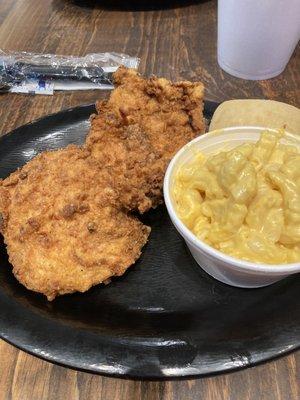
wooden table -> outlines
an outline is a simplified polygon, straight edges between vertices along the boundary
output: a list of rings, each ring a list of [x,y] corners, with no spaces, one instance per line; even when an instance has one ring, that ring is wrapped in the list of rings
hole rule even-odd
[[[1,49],[80,55],[87,53],[110,51],[129,53],[141,57],[140,72],[148,74],[154,73],[173,79],[202,80],[206,86],[206,99],[220,101],[232,98],[267,98],[280,100],[300,106],[300,53],[298,48],[284,73],[279,77],[271,80],[258,82],[245,81],[234,78],[221,71],[216,62],[216,1],[200,1],[163,10],[148,10],[138,1],[138,12],[129,4],[126,11],[115,5],[110,9],[101,2],[57,0],[0,0],[0,45]],[[61,400],[69,399],[132,400],[202,399],[207,400],[277,400],[295,400],[300,398],[299,378],[300,358],[299,352],[260,366],[234,373],[205,379],[165,382],[145,382],[120,380],[82,373],[56,366],[28,355],[1,341],[0,346],[0,400]],[[95,102],[97,98],[106,96],[105,92],[93,91],[57,93],[53,96],[34,96],[5,94],[0,96],[0,133],[4,134],[14,128],[36,118],[68,107]]]

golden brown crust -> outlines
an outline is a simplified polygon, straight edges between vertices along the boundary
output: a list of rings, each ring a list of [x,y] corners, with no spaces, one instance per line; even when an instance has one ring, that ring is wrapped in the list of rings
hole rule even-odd
[[[101,169],[104,164],[110,172],[114,186],[118,192],[120,202],[125,208],[130,210],[135,209],[142,213],[158,205],[162,198],[161,193],[162,183],[166,166],[164,161],[155,150],[150,142],[148,135],[136,124],[131,124],[127,125],[122,116],[116,113],[107,106],[106,102],[102,102],[98,104],[99,116],[94,116],[91,120],[91,130],[86,140],[86,148],[89,150]]]
[[[124,67],[120,67],[114,74],[114,78],[117,88],[112,92],[107,104],[109,107],[122,114],[130,124],[134,123],[138,123],[142,129],[148,134],[151,142],[155,150],[159,152],[161,156],[170,160],[177,151],[185,144],[200,134],[204,132],[205,126],[203,115],[203,105],[204,87],[201,82],[194,82],[184,81],[173,83],[164,78],[152,77],[148,79],[141,77],[136,70],[128,69]]]
[[[88,152],[74,146],[70,146],[65,149],[41,154],[1,183],[0,190],[0,207],[5,220],[2,230],[13,271],[18,280],[29,289],[45,294],[50,301],[58,295],[77,291],[84,292],[94,285],[103,282],[113,276],[122,275],[126,270],[140,255],[141,249],[147,240],[150,230],[135,218],[119,210],[118,205],[118,195],[111,185],[110,175],[104,168],[101,172],[89,156]]]
[[[120,67],[114,77],[117,87],[112,93],[108,102],[97,102],[97,114],[91,118],[91,129],[84,147],[70,146],[62,150],[42,153],[0,183],[0,230],[3,234],[15,276],[26,288],[45,294],[50,301],[58,295],[78,291],[82,292],[99,283],[109,283],[111,277],[121,275],[137,260],[151,230],[125,211],[136,210],[142,213],[162,202],[162,187],[164,174],[169,161],[177,150],[204,130],[202,111],[203,103],[203,85],[199,83],[184,82],[172,83],[162,78],[143,79],[135,70]]]
[[[96,159],[100,160],[101,165],[108,160],[111,166],[111,170],[117,180],[117,187],[123,197],[122,201],[128,209],[135,209],[144,212],[162,202],[162,188],[164,173],[171,158],[185,144],[204,131],[204,122],[202,113],[203,105],[203,85],[199,82],[192,83],[187,81],[172,83],[166,79],[153,77],[146,79],[142,77],[134,70],[120,67],[114,75],[116,87],[107,102],[99,101],[96,105],[98,115],[93,116],[91,129],[87,138],[87,147]],[[135,136],[129,131],[136,131]],[[112,150],[114,146],[117,151]]]

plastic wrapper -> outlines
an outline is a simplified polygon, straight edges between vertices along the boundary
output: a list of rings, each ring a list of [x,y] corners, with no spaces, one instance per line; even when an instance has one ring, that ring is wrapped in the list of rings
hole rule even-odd
[[[131,68],[137,68],[140,59],[123,54],[115,53],[103,53],[89,54],[83,57],[67,56],[47,54],[37,54],[22,52],[5,52],[0,50],[0,87],[2,91],[7,90],[16,92],[52,94],[53,90],[72,90],[112,88],[112,73],[121,65]]]

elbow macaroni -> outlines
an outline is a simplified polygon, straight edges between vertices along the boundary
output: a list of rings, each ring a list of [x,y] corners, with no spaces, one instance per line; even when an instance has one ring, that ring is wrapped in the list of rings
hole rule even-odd
[[[300,151],[295,147],[279,143],[282,133],[275,134],[267,131],[262,133],[258,142],[244,144],[226,152],[221,152],[206,159],[202,154],[197,154],[193,161],[182,166],[176,174],[173,189],[173,195],[176,210],[180,219],[197,237],[213,247],[233,257],[257,263],[279,264],[300,262]]]

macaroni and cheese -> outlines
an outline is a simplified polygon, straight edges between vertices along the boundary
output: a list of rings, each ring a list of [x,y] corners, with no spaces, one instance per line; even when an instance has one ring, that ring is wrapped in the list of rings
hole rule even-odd
[[[239,146],[229,151],[218,153],[207,158],[202,154],[196,154],[193,160],[181,166],[176,174],[172,190],[177,214],[186,226],[199,238],[211,246],[233,257],[257,263],[278,264],[300,262],[300,153],[297,147],[280,143],[283,132],[273,133],[267,131],[262,133],[260,139],[255,143],[247,143]]]

